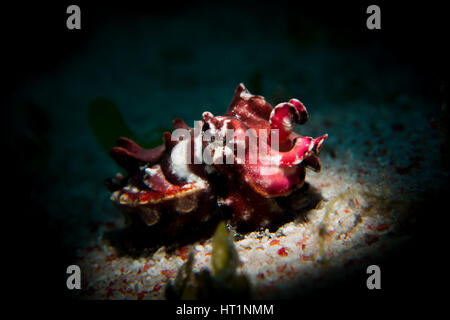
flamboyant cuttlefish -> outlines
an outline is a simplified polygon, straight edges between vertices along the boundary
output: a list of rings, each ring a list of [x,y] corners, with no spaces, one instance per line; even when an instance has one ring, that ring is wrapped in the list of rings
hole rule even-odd
[[[295,99],[279,104],[274,108],[261,96],[251,94],[242,83],[236,89],[228,110],[224,116],[214,116],[209,112],[202,113],[203,121],[198,121],[192,129],[182,119],[173,120],[174,131],[164,133],[162,146],[151,149],[144,149],[128,138],[120,137],[110,154],[112,158],[128,172],[126,176],[118,174],[110,184],[111,200],[133,221],[160,228],[166,234],[173,235],[190,225],[196,225],[206,222],[219,215],[238,228],[244,230],[269,227],[280,221],[285,213],[277,200],[287,198],[304,184],[306,166],[318,172],[321,168],[319,151],[328,134],[315,138],[300,136],[293,131],[295,124],[304,124],[308,119],[307,110],[299,100]]]

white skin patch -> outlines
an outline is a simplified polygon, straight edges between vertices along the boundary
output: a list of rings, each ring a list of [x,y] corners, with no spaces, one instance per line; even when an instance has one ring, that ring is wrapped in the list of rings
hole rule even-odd
[[[206,112],[203,112],[202,116],[203,118],[207,117],[212,118],[214,117],[212,113],[208,111],[204,111]]]
[[[309,143],[310,143],[308,149],[308,153],[311,151],[314,146],[314,144],[311,140]]]
[[[137,187],[129,185],[128,185],[124,187],[123,190],[131,193],[138,193],[139,191],[139,189]]]
[[[274,175],[278,173],[279,173],[279,167],[261,167],[260,170],[260,174],[263,175]]]
[[[320,140],[320,141],[317,145],[316,150],[318,150],[322,147],[321,146],[325,140],[326,139],[324,139]]]
[[[293,127],[294,129],[294,124],[292,120],[288,117],[283,119],[283,125],[287,132],[288,131],[292,131]]]
[[[243,91],[240,93],[240,97],[245,100],[247,100],[251,98],[252,97],[254,96],[250,93],[245,91]]]
[[[275,113],[275,108],[273,109],[272,110],[270,114],[269,120],[269,124],[272,125],[272,119]]]
[[[189,182],[204,182],[201,178],[191,172],[189,166],[186,164],[188,163],[187,159],[188,151],[190,152],[190,138],[182,141],[178,142],[172,150],[171,155],[171,170],[173,174]]]
[[[158,173],[158,170],[157,169],[149,168],[145,168],[145,172],[150,176],[152,176]]]

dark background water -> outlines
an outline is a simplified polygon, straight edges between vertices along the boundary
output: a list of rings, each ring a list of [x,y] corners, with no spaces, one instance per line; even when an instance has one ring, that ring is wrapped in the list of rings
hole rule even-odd
[[[274,102],[286,95],[306,97],[317,113],[325,112],[336,103],[365,100],[373,102],[403,92],[419,92],[423,98],[431,100],[430,115],[438,114],[439,107],[439,84],[446,78],[448,51],[443,45],[447,35],[446,13],[440,5],[405,2],[397,5],[381,3],[382,30],[368,30],[365,26],[367,3],[349,5],[282,1],[275,4],[267,2],[232,2],[209,4],[201,1],[144,3],[92,3],[78,0],[82,13],[82,30],[70,31],[65,28],[67,1],[53,4],[36,3],[8,5],[2,8],[2,42],[3,64],[2,125],[4,184],[5,221],[4,228],[14,232],[4,242],[12,252],[11,261],[5,262],[10,272],[18,272],[17,279],[25,279],[26,286],[20,280],[16,285],[24,297],[68,298],[70,294],[65,289],[65,267],[73,261],[75,249],[82,246],[83,231],[76,226],[86,226],[86,218],[81,218],[78,225],[70,211],[90,211],[93,200],[91,187],[83,184],[83,180],[92,180],[96,189],[115,169],[93,136],[86,120],[87,106],[92,99],[106,96],[116,102],[129,126],[138,132],[144,132],[147,126],[164,124],[175,116],[182,115],[188,123],[198,118],[205,105],[211,106],[213,113],[221,113],[230,101],[235,85],[244,81],[254,93],[264,95]],[[413,287],[409,280],[421,272],[416,268],[409,270],[402,265],[396,270],[405,269],[400,280],[396,272],[386,276],[394,284],[389,295]],[[330,296],[342,290],[355,297],[365,289],[358,286],[358,281],[350,279],[344,286],[330,289]],[[363,113],[377,104],[369,103],[348,107]],[[95,221],[99,223],[105,219],[100,212]],[[402,259],[385,262],[394,265]],[[425,267],[425,263],[418,261],[418,267]]]

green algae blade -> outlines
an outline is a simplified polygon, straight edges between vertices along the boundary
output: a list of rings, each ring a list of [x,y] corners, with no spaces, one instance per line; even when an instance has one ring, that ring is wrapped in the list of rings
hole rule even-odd
[[[106,152],[116,145],[116,139],[121,136],[136,140],[134,133],[127,127],[119,110],[114,102],[106,98],[97,98],[88,104],[88,122],[93,133],[99,143]]]
[[[232,239],[229,234],[224,222],[220,222],[216,229],[213,239],[213,243],[212,256],[211,261],[214,274],[219,280],[224,280],[232,278],[235,275],[236,269],[239,263],[238,256]]]

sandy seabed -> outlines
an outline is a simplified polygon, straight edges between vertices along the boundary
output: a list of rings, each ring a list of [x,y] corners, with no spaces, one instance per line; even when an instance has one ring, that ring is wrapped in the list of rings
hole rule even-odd
[[[304,294],[328,285],[335,280],[337,274],[342,277],[362,268],[367,268],[376,257],[387,254],[412,237],[407,226],[416,222],[411,207],[427,195],[420,191],[423,185],[432,185],[437,188],[446,181],[447,173],[433,164],[438,162],[439,153],[432,151],[439,147],[439,140],[422,138],[433,130],[427,126],[410,128],[396,120],[392,124],[389,119],[376,126],[370,126],[370,119],[364,124],[371,133],[363,132],[361,136],[373,136],[374,140],[360,140],[358,134],[345,141],[338,137],[346,136],[346,130],[359,125],[359,121],[351,121],[335,130],[335,137],[326,141],[321,155],[323,166],[319,174],[308,170],[306,179],[310,189],[320,194],[322,199],[314,208],[306,212],[302,217],[281,226],[276,232],[262,231],[253,232],[240,237],[235,243],[241,262],[239,271],[248,275],[252,285],[254,298],[262,299],[277,298],[288,298],[293,295]],[[213,240],[200,241],[170,252],[164,247],[145,257],[135,258],[125,255],[118,255],[116,249],[103,240],[102,233],[106,228],[97,230],[97,238],[83,250],[79,250],[79,263],[87,274],[87,279],[80,297],[91,299],[164,299],[164,289],[169,280],[174,280],[178,269],[187,259],[189,250],[194,250],[195,256],[194,270],[209,269]],[[307,200],[301,195],[295,199],[293,207],[301,211]],[[421,114],[409,114],[410,122]],[[124,226],[120,219],[114,223],[115,227]],[[404,143],[397,146],[397,139],[404,139]],[[389,106],[379,112],[389,112]],[[427,174],[423,173],[423,168],[427,168]],[[427,180],[434,175],[434,181]]]

